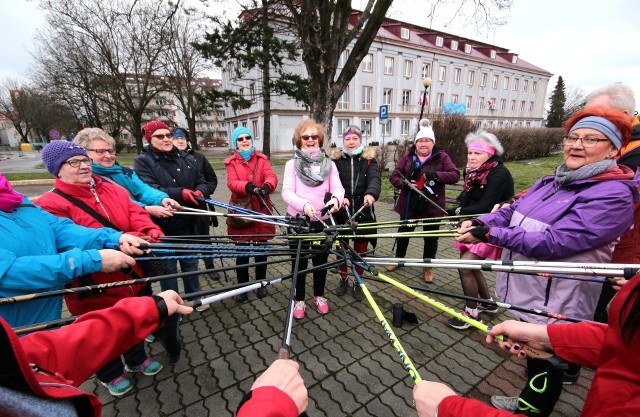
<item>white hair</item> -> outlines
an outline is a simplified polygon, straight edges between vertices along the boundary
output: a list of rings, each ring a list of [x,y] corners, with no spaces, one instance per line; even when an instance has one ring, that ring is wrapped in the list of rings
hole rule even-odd
[[[115,149],[116,145],[116,142],[113,137],[112,137],[102,129],[98,128],[85,128],[78,132],[73,141],[85,149],[90,146],[93,140],[101,140],[106,142],[110,145]]]
[[[623,111],[631,117],[633,117],[635,110],[635,98],[633,90],[627,85],[620,83],[614,83],[594,90],[589,93],[586,98],[587,103],[596,98],[602,96],[606,96],[610,98],[609,107]]]
[[[502,156],[504,152],[504,149],[500,142],[495,135],[484,130],[481,129],[474,132],[468,134],[465,139],[465,143],[468,145],[473,142],[477,142],[478,141],[483,142],[495,149],[497,156]]]

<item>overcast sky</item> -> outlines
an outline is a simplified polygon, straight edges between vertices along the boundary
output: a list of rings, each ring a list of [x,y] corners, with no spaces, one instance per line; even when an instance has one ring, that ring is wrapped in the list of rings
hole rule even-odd
[[[638,96],[636,108],[640,107],[640,11],[640,3],[636,0],[609,0],[605,2],[590,0],[515,0],[512,8],[505,16],[508,23],[495,30],[477,33],[476,26],[457,22],[445,27],[445,23],[451,19],[451,12],[444,7],[438,8],[430,19],[431,9],[427,0],[395,0],[389,17],[427,27],[431,24],[433,28],[507,48],[529,62],[555,74],[550,83],[548,94],[555,85],[558,75],[562,75],[566,85],[582,88],[585,92],[613,82],[621,82],[632,87]],[[44,25],[43,13],[37,9],[37,0],[0,0],[0,80],[7,77],[22,78],[33,61],[28,51],[33,49],[32,38]]]

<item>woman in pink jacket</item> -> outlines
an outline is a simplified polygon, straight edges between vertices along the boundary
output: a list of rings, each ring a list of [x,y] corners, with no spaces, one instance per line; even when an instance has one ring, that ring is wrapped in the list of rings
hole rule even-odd
[[[300,123],[294,130],[294,139],[296,147],[294,158],[286,163],[282,191],[282,198],[288,204],[287,213],[293,216],[300,214],[307,216],[313,224],[318,222],[323,207],[333,204],[330,212],[336,212],[344,198],[345,191],[339,179],[339,174],[335,165],[321,147],[324,143],[325,135],[323,126],[310,118]],[[327,270],[318,270],[313,273],[314,289],[314,296],[313,300],[319,314],[328,314],[329,308],[324,294]],[[306,274],[300,274],[297,278],[295,301],[293,316],[297,319],[303,318],[305,313],[305,282]],[[326,263],[328,259],[328,252],[314,256],[312,265],[317,266]],[[308,263],[307,259],[300,259],[299,270],[307,269]],[[331,196],[329,200],[325,205],[325,197],[329,192]],[[292,248],[298,247],[296,243],[291,243]],[[325,214],[323,218],[328,218],[329,214]]]

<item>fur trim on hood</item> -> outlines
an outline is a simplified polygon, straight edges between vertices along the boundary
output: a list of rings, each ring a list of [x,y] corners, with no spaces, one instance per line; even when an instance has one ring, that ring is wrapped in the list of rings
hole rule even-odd
[[[374,148],[368,146],[366,147],[365,147],[361,155],[363,159],[370,160],[375,158],[376,156],[376,152]],[[343,152],[342,148],[336,148],[338,147],[334,148],[333,148],[331,152],[331,156],[330,156],[332,160],[337,160],[344,156],[346,157],[346,156]]]

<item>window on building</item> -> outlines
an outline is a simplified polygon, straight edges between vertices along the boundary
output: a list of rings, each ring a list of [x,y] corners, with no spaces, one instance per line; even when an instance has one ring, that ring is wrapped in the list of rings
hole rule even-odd
[[[245,88],[240,88],[239,91],[240,96],[245,97]]]
[[[349,104],[349,86],[347,86],[342,94],[339,99],[337,105],[337,109],[340,110],[348,110]]]
[[[478,109],[485,109],[485,105],[486,105],[484,97],[478,97],[477,104]]]
[[[457,94],[452,94],[452,102],[454,103],[458,103],[459,99],[459,95]]]
[[[338,68],[343,68],[347,61],[349,56],[349,50],[344,50],[340,55],[340,56],[338,64]]]
[[[500,102],[500,110],[506,110],[506,99],[501,99]]]
[[[513,55],[512,58],[512,63],[515,64],[518,62],[518,57],[517,55]]]
[[[467,44],[466,44],[464,49],[465,53],[470,54],[472,50],[472,49],[471,45]]]
[[[528,112],[531,113],[533,112],[534,108],[534,103],[535,102],[531,101],[529,103],[529,108]]]
[[[471,70],[469,70],[468,73],[467,84],[470,85],[474,85],[475,77],[475,71]]]
[[[370,86],[363,86],[362,89],[362,110],[371,110],[372,106],[372,87]]]
[[[537,83],[538,82],[534,81],[532,83],[532,91],[534,94],[537,90]]]
[[[443,37],[437,36],[436,39],[436,46],[441,47],[443,46]]]
[[[259,140],[260,137],[258,127],[258,122],[257,120],[253,120],[252,123],[252,131],[254,140]]]
[[[411,110],[411,90],[403,90],[402,95],[402,106],[401,111],[406,112],[412,111]]]
[[[436,96],[436,107],[439,108],[443,108],[444,100],[444,94],[442,93],[438,93]]]
[[[493,77],[492,88],[496,89],[498,88],[499,80],[499,75],[493,75]]]
[[[511,112],[515,112],[516,106],[516,100],[511,100],[510,110]]]
[[[468,95],[465,100],[466,102],[467,109],[471,109],[472,107],[473,101],[473,97]]]
[[[446,81],[446,70],[447,70],[446,66],[440,65],[439,68],[438,81]]]
[[[361,64],[363,73],[364,72],[373,72],[373,54],[369,53],[363,59]]]
[[[413,61],[411,60],[405,60],[404,63],[404,76],[407,77],[412,77],[413,73]]]
[[[497,107],[497,101],[495,97],[492,98],[491,97],[488,104],[490,109],[496,109]]]
[[[409,39],[410,37],[410,30],[407,28],[401,28],[401,38],[404,39]]]
[[[481,87],[485,87],[487,83],[488,74],[486,73],[481,73],[480,85]]]
[[[393,90],[388,88],[384,88],[386,89],[383,89],[383,104],[391,105],[392,104],[392,100]]]
[[[518,91],[519,87],[519,80],[518,78],[514,78],[513,85],[513,91]]]
[[[392,57],[385,57],[384,62],[384,74],[387,75],[393,75],[394,63],[394,58]]]
[[[362,119],[361,121],[361,125],[362,133],[364,137],[369,137],[371,136],[371,132],[372,120],[370,119]]]
[[[525,112],[526,106],[526,104],[524,100],[522,102],[521,100],[520,107],[520,112]]]
[[[404,119],[402,119],[401,122],[401,133],[400,131],[401,136],[407,136],[409,135],[410,127],[410,120]]]
[[[493,59],[497,58],[496,57],[496,52],[495,50],[491,50],[490,54],[490,58]]]
[[[454,68],[454,83],[460,83],[461,75],[461,69],[459,68]]]
[[[508,89],[509,87],[510,78],[508,77],[504,77],[503,80],[503,89]]]
[[[391,135],[392,127],[392,121],[393,120],[389,119],[385,121],[387,122],[381,125],[382,127],[382,134],[385,136],[389,136]]]
[[[342,132],[351,124],[350,119],[338,119],[337,122],[338,122],[337,131],[337,136],[341,138],[342,138]]]
[[[498,128],[501,129],[504,127],[504,123],[503,121],[499,121],[498,124]]]
[[[423,79],[431,76],[431,64],[429,63],[423,62],[422,65],[422,69],[421,74]]]
[[[527,92],[528,88],[529,81],[527,80],[523,80],[523,87],[522,91],[525,92]]]
[[[532,122],[529,121],[525,122],[525,126],[528,128],[529,127],[531,127],[531,123]]]
[[[457,42],[459,41],[453,40],[451,42],[451,49],[454,50],[458,50],[459,43]]]
[[[255,83],[251,83],[249,86],[250,98],[252,103],[256,103],[257,101],[255,85]]]

